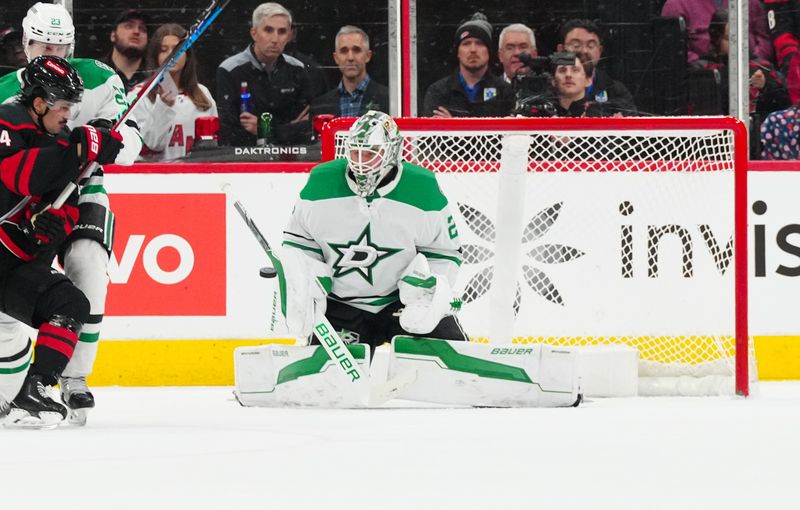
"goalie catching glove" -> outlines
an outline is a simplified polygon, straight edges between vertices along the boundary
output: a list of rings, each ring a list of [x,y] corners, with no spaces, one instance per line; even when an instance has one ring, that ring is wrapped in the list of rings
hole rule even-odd
[[[405,306],[400,315],[399,319],[401,327],[409,333],[421,335],[431,333],[444,317],[452,313],[454,300],[453,292],[447,278],[442,275],[433,274],[424,255],[418,254],[404,272],[398,284],[400,300]]]
[[[290,248],[285,248],[280,255],[281,268],[277,268],[280,288],[282,292],[281,299],[281,309],[286,319],[286,323],[289,333],[303,342],[307,341],[316,322],[315,313],[324,314],[327,306],[326,297],[331,288],[332,274],[330,267],[323,262],[311,257],[296,249]]]

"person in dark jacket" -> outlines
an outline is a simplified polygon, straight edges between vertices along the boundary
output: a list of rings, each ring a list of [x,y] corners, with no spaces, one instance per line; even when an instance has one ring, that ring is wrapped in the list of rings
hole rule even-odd
[[[370,61],[372,56],[368,35],[361,29],[354,26],[348,25],[342,27],[338,32],[335,39],[335,50],[333,57],[341,72],[342,77],[337,87],[316,98],[311,105],[311,118],[321,114],[330,114],[336,116],[362,116],[368,111],[373,110],[389,113],[389,97],[388,88],[372,79],[367,72],[366,66]]]
[[[253,42],[243,51],[223,61],[217,69],[216,82],[216,101],[221,123],[220,136],[223,145],[252,146],[256,144],[258,117],[266,111],[272,115],[272,141],[281,144],[307,143],[310,139],[309,109],[312,98],[312,87],[306,67],[302,62],[284,53],[284,49],[291,36],[292,17],[289,11],[278,3],[264,3],[255,8],[250,32]],[[251,99],[249,105],[241,100],[241,90],[246,87]]]
[[[492,27],[483,15],[477,13],[473,18],[459,26],[456,32],[455,43],[458,60],[458,67],[454,73],[435,82],[426,90],[421,116],[434,117],[499,117],[509,115],[514,105],[514,95],[510,86],[501,78],[493,76],[489,70],[490,52],[492,45]]]
[[[553,79],[553,86],[556,97],[555,105],[556,109],[556,116],[563,117],[598,117],[605,116],[601,104],[591,101],[587,91],[592,85],[593,64],[587,54],[583,53],[575,56],[575,62],[571,65],[556,65],[552,71]]]
[[[588,54],[594,69],[592,76],[592,85],[586,90],[589,100],[598,104],[606,103],[603,109],[608,112],[622,113],[624,115],[636,115],[637,111],[632,95],[624,84],[611,78],[609,74],[598,67],[602,56],[603,48],[599,26],[590,20],[574,19],[568,21],[561,27],[558,51],[565,51]]]

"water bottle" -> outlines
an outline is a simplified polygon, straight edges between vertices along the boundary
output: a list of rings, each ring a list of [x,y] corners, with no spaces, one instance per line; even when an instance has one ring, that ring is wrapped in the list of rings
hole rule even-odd
[[[252,106],[251,95],[249,91],[247,81],[242,81],[240,89],[240,113],[249,112],[247,113],[252,113],[253,109]]]
[[[264,112],[258,117],[257,130],[257,140],[256,144],[260,146],[266,145],[270,142],[272,135],[272,115],[268,112]]]

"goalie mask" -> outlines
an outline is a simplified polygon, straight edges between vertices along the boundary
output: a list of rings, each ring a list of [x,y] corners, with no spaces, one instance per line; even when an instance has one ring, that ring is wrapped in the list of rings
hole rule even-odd
[[[400,150],[402,139],[397,126],[393,119],[385,113],[374,111],[369,111],[357,120],[350,129],[345,146],[345,151],[349,169],[352,173],[357,187],[358,195],[362,197],[370,196],[375,190],[380,182],[399,161]]]
[[[70,58],[73,52],[75,31],[72,19],[68,11],[61,5],[38,2],[30,8],[22,22],[23,33],[22,40],[22,45],[28,61],[43,54],[50,54],[64,58]],[[39,42],[39,46],[51,46],[64,49],[61,51],[46,51],[42,48],[32,51],[31,44]]]

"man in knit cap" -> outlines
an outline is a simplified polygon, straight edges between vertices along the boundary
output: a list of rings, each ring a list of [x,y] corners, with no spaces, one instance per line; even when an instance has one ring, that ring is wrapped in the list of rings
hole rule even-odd
[[[489,72],[490,52],[492,45],[492,27],[483,14],[476,13],[472,18],[459,26],[455,35],[455,46],[457,54],[458,66],[454,73],[435,82],[428,89],[425,95],[422,116],[446,118],[451,117],[499,117],[509,115],[514,103],[513,93],[510,86],[502,79],[494,76]]]

